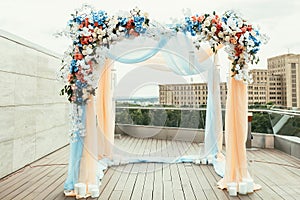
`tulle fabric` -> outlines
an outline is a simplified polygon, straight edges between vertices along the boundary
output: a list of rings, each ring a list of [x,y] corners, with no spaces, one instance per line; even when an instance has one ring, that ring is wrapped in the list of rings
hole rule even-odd
[[[112,77],[113,62],[112,58],[120,62],[129,64],[142,62],[152,58],[160,52],[167,67],[175,73],[181,75],[192,75],[204,72],[208,72],[209,76],[207,77],[208,87],[207,115],[205,131],[205,151],[203,155],[201,152],[197,155],[169,160],[162,158],[128,158],[126,162],[193,162],[194,160],[207,155],[215,155],[213,162],[215,170],[219,175],[224,177],[219,183],[219,188],[224,188],[227,182],[236,181],[250,177],[247,168],[247,162],[245,145],[247,129],[247,86],[231,78],[229,84],[226,118],[226,170],[225,169],[225,160],[221,153],[222,145],[222,124],[220,96],[220,86],[219,62],[218,55],[213,53],[210,48],[201,48],[198,50],[194,49],[191,40],[184,35],[180,35],[174,39],[163,38],[158,41],[150,40],[147,44],[145,39],[127,41],[122,45],[113,47],[109,53],[100,73],[98,87],[96,93],[96,100],[91,96],[86,108],[86,134],[83,139],[82,143],[71,144],[71,148],[68,177],[65,185],[65,189],[74,189],[74,184],[78,181],[88,184],[98,184],[103,175],[103,170],[112,163],[117,156],[114,151],[114,141],[115,109],[112,97],[113,91]],[[139,45],[146,47],[138,52],[133,51]],[[214,62],[210,61],[213,54],[214,56]],[[188,55],[190,59],[185,59]],[[81,159],[77,158],[82,155]],[[82,154],[80,154],[80,146]]]
[[[247,85],[240,81],[236,80],[233,78],[229,78],[228,83],[228,90],[226,107],[225,126],[226,157],[225,173],[223,178],[218,182],[218,187],[223,189],[227,188],[227,183],[234,182],[242,182],[242,178],[252,179],[248,171],[247,162],[246,147],[247,131],[248,123],[247,119],[248,111],[248,100]],[[256,184],[254,186],[254,190],[260,189],[262,187]]]

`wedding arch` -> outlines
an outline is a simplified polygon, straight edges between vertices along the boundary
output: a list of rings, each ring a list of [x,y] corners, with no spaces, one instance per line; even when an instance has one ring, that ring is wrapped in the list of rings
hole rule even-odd
[[[91,188],[87,186],[84,194],[97,196],[97,186],[104,173],[100,170],[105,169],[105,165],[114,159],[112,148],[114,141],[114,108],[112,100],[111,69],[114,61],[130,64],[142,62],[151,58],[159,52],[163,54],[167,66],[175,73],[181,75],[193,75],[208,71],[208,93],[207,112],[205,130],[205,145],[206,155],[213,155],[215,168],[218,174],[224,178],[217,184],[221,189],[226,188],[228,182],[240,182],[244,178],[251,178],[247,169],[247,164],[245,143],[247,131],[247,83],[251,83],[252,77],[248,73],[247,63],[258,62],[257,53],[262,43],[267,42],[267,37],[260,33],[259,29],[244,19],[234,11],[228,11],[221,15],[215,13],[187,16],[181,21],[166,25],[150,20],[148,14],[136,8],[127,13],[111,16],[103,11],[97,11],[90,6],[85,5],[74,13],[65,31],[60,33],[72,38],[72,44],[65,53],[59,75],[65,81],[65,87],[60,91],[62,95],[66,94],[68,99],[71,103],[71,112],[70,119],[72,127],[70,131],[71,136],[68,175],[65,185],[65,191],[74,191],[76,184],[83,183],[87,185],[96,185],[92,194]],[[232,77],[228,84],[228,95],[226,107],[225,133],[226,149],[226,167],[224,162],[220,162],[222,145],[222,128],[220,94],[219,82],[220,83],[218,66],[220,65],[217,52],[223,46],[231,62]],[[193,60],[187,58],[190,51],[195,53]],[[202,48],[200,44],[209,43],[210,49]],[[214,59],[213,64],[206,62],[212,55]],[[224,169],[221,167],[217,165],[224,165]],[[175,162],[181,162],[178,158]]]

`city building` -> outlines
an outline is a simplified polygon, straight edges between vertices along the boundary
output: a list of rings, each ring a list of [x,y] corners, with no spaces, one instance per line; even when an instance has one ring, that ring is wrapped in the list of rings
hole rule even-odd
[[[208,94],[208,90],[207,83],[194,83],[192,84],[173,84],[159,85],[159,100],[160,104],[165,105],[185,106],[189,106],[198,107],[202,105],[206,105],[207,101]],[[224,82],[220,84],[221,100],[221,102],[224,106],[226,102],[227,89],[227,86],[225,82]]]
[[[191,106],[198,107],[202,105],[206,105],[208,94],[207,83],[194,83],[192,84],[173,84],[159,85],[159,100],[160,104],[164,105],[187,106]],[[250,71],[253,76],[253,83],[248,85],[249,104],[266,104],[268,97],[268,71],[264,69],[255,69]],[[222,107],[226,105],[227,91],[227,83],[223,81],[220,85],[220,95]]]
[[[300,61],[300,54],[286,54],[274,57],[268,59],[269,84],[269,97],[268,102],[272,102],[276,105],[278,105],[289,108],[294,107],[300,107],[300,71],[299,67]]]
[[[286,54],[284,55],[276,56],[268,59],[268,69],[254,69],[249,72],[253,75],[253,83],[248,85],[248,105],[259,104],[266,104],[270,102],[277,106],[280,106],[290,108],[300,107],[300,54]],[[206,105],[207,95],[208,97],[207,83],[196,83],[191,84],[175,84],[159,85],[159,102],[164,105],[187,106],[195,106]],[[221,102],[223,106],[226,104],[227,86],[225,82],[220,83]]]
[[[252,74],[253,78],[253,83],[248,85],[248,103],[249,105],[258,104],[264,104],[268,103],[269,92],[268,91],[268,70],[264,69],[254,69],[249,72]]]

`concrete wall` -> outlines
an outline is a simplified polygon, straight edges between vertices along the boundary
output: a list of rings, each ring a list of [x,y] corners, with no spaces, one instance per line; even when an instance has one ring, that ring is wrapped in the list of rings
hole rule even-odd
[[[193,142],[204,142],[204,130],[202,129],[179,128],[175,127],[166,127],[152,126],[134,125],[116,124],[115,131],[116,134],[126,134],[134,137],[145,138],[165,139],[170,140],[175,140]]]
[[[289,136],[277,135],[275,136],[275,140],[274,142],[275,148],[288,154],[292,156],[296,157],[300,159],[300,138],[293,136]]]
[[[0,178],[20,168],[67,144],[68,142],[68,104],[64,97],[59,97],[59,90],[61,86],[56,80],[55,72],[59,67],[61,61],[58,55],[37,45],[31,43],[7,32],[0,30],[0,86],[1,84],[0,98]]]
[[[252,133],[253,139],[251,141],[251,147],[262,148],[274,148],[274,135],[272,134],[255,133],[254,133]]]

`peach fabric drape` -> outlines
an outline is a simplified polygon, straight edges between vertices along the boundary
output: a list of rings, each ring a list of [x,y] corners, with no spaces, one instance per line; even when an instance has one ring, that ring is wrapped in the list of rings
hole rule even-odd
[[[94,98],[91,94],[87,103],[86,112],[86,133],[84,137],[84,143],[81,161],[80,160],[79,182],[81,183],[85,183],[86,185],[91,184],[96,184],[98,185],[97,175],[96,175],[98,163],[98,152],[97,135],[96,122],[95,111],[94,102]]]
[[[98,160],[102,159],[103,157],[112,158],[112,152],[114,141],[114,131],[115,121],[114,112],[115,114],[114,106],[112,98],[112,94],[113,88],[111,76],[111,70],[113,66],[113,62],[109,59],[106,59],[104,66],[102,67],[102,71],[100,77],[97,90],[96,91],[96,106],[98,137]]]
[[[228,83],[228,90],[226,107],[225,126],[226,157],[225,176],[218,183],[218,187],[222,189],[227,188],[227,183],[232,182],[241,182],[243,178],[251,178],[247,167],[246,144],[248,123],[247,119],[248,107],[248,100],[247,85],[242,82],[230,77]],[[260,185],[255,185],[254,188],[255,190],[260,189]]]

